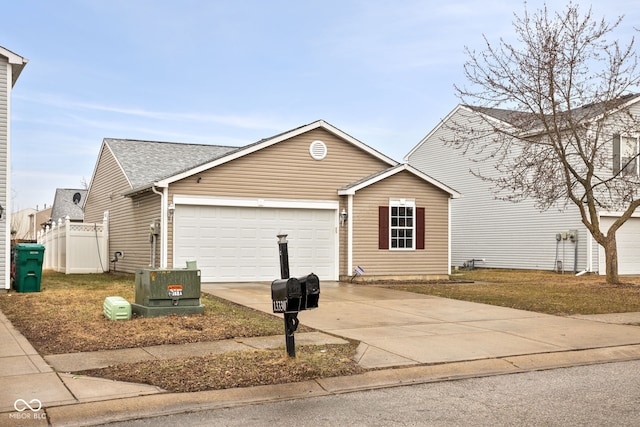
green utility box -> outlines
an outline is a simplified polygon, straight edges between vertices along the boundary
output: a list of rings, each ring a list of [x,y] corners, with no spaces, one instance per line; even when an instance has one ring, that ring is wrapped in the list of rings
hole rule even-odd
[[[42,268],[44,256],[44,246],[39,244],[16,244],[13,249],[14,253],[14,287],[17,292],[40,292],[42,275]]]
[[[204,306],[200,303],[201,285],[201,270],[191,269],[141,269],[136,271],[135,284],[135,301],[132,305],[132,313],[142,317],[154,317],[173,314],[200,314],[204,312]]]
[[[106,298],[103,304],[103,311],[104,315],[107,319],[114,320],[127,320],[131,319],[131,312],[132,312],[130,303],[125,299],[119,296],[111,296]]]

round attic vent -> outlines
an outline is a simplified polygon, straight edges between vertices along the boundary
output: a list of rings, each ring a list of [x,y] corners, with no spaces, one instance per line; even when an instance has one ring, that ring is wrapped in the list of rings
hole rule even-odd
[[[327,147],[325,143],[319,140],[315,140],[310,144],[309,150],[311,157],[316,160],[322,160],[326,157],[327,153]]]

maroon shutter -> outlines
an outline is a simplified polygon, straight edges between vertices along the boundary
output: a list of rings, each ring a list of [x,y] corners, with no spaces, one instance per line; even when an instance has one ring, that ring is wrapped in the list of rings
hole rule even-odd
[[[379,206],[379,249],[389,249],[389,206]]]
[[[416,210],[416,249],[425,249],[425,208],[418,207]]]

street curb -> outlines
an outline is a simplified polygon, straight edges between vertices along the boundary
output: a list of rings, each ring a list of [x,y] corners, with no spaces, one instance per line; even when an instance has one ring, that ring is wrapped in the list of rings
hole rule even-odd
[[[640,345],[630,345],[582,350],[515,356],[441,364],[377,370],[351,376],[327,378],[297,383],[186,393],[166,393],[102,401],[57,406],[46,408],[47,418],[50,426],[86,426],[174,414],[240,406],[258,403],[272,402],[332,395],[359,391],[426,383],[484,377],[596,364],[640,360]]]

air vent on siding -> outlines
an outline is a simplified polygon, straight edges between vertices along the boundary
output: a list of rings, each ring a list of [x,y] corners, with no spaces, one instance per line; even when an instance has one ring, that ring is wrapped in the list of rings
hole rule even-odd
[[[309,151],[312,158],[316,160],[322,160],[326,157],[327,153],[327,148],[324,142],[323,142],[319,140],[314,140],[311,144],[309,148]]]

